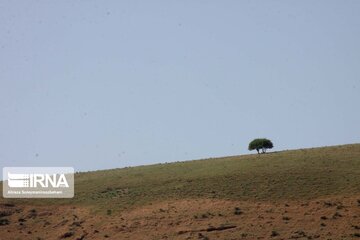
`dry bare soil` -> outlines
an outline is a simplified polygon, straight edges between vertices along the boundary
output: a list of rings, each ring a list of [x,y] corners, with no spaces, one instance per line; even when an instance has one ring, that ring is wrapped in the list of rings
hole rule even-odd
[[[360,144],[278,152],[259,156],[255,155],[239,156],[117,169],[75,174],[76,194],[75,199],[24,200],[0,199],[0,239],[230,239],[360,239]]]

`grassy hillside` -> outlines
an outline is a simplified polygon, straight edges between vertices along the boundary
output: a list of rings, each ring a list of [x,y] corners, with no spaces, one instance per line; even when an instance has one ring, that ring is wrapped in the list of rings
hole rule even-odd
[[[168,199],[201,198],[212,198],[236,200],[256,200],[309,199],[321,196],[342,195],[347,195],[360,193],[360,144],[309,149],[286,151],[261,155],[252,155],[238,156],[155,165],[81,173],[75,175],[75,199],[54,199],[40,200],[36,199],[24,200],[8,200],[0,199],[0,201],[23,202],[34,204],[65,204],[94,205],[98,210],[105,209],[119,209],[132,207]]]

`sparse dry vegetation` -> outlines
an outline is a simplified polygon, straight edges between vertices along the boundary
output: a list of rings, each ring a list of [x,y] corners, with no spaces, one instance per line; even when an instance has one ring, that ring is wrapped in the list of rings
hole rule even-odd
[[[146,166],[76,174],[76,195],[74,199],[61,199],[23,200],[0,199],[0,234],[8,239],[145,239],[256,239],[260,238],[267,239],[347,239],[358,238],[360,213],[360,144],[279,152],[263,155],[250,155]],[[50,232],[56,232],[55,237]]]

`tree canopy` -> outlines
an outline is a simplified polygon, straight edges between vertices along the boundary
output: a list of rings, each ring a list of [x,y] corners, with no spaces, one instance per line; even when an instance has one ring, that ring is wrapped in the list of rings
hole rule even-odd
[[[255,150],[259,153],[260,153],[259,150],[262,150],[262,153],[266,153],[266,150],[269,149],[273,148],[273,142],[272,144],[271,140],[264,138],[257,138],[259,139],[255,139],[249,143],[248,150],[253,151],[251,150]]]

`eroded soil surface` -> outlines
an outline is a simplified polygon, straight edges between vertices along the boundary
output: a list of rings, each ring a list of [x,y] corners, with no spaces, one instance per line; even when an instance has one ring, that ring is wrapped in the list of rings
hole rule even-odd
[[[360,195],[351,197],[337,197],[317,199],[309,201],[255,202],[245,201],[231,201],[215,199],[195,199],[168,201],[154,204],[131,210],[119,212],[109,210],[104,213],[95,213],[91,208],[67,206],[45,207],[5,204],[0,204],[0,239],[35,239],[39,240],[58,239],[181,239],[289,239],[360,239]]]

